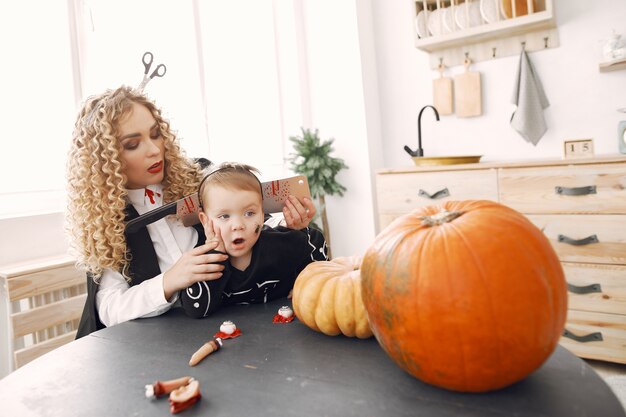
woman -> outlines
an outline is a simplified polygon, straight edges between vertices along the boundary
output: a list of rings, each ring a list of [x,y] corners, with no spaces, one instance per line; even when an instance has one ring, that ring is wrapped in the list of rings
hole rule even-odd
[[[129,87],[121,87],[87,99],[76,121],[68,162],[68,228],[78,265],[87,271],[88,296],[77,334],[78,338],[101,328],[136,318],[160,315],[171,308],[178,298],[178,292],[198,282],[220,278],[227,255],[209,252],[216,248],[217,242],[206,242],[202,227],[185,227],[175,217],[161,219],[134,233],[125,234],[124,223],[146,212],[196,191],[202,176],[200,165],[187,159],[168,123],[156,106],[141,93]],[[307,226],[315,211],[312,201],[304,199],[304,204],[288,202],[283,212],[288,227],[299,229]]]

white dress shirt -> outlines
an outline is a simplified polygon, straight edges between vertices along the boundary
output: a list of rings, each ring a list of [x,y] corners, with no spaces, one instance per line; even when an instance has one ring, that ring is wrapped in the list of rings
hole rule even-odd
[[[165,300],[163,285],[163,273],[170,269],[178,260],[183,253],[193,249],[197,242],[198,236],[196,230],[192,227],[186,227],[174,217],[168,217],[149,224],[147,228],[157,256],[159,267],[162,273],[139,284],[131,287],[120,273],[111,269],[106,269],[103,273],[96,296],[96,307],[101,321],[106,327],[137,318],[157,316],[169,310],[178,299],[178,294],[174,295],[171,300]],[[128,195],[130,202],[140,215],[161,206],[163,193],[161,184],[148,187],[154,192],[153,199],[146,195],[145,189],[129,190]]]

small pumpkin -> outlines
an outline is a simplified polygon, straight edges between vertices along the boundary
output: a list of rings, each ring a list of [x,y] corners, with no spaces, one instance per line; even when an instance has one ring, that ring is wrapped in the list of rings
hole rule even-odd
[[[340,334],[351,337],[366,338],[372,336],[366,312],[361,298],[360,265],[360,257],[339,257],[329,261],[321,261],[310,263],[298,276],[293,287],[293,308],[298,319],[312,329],[332,336]]]
[[[455,391],[481,392],[499,389],[521,380],[540,366],[555,349],[564,327],[567,308],[567,289],[563,271],[557,255],[542,232],[520,213],[508,207],[490,201],[450,201],[439,207],[431,206],[418,209],[397,219],[378,235],[364,255],[361,270],[363,299],[375,337],[389,356],[405,371],[425,382]]]

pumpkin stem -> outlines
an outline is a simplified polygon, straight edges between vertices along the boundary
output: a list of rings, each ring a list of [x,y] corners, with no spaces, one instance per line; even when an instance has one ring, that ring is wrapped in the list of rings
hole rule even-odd
[[[442,208],[441,211],[431,216],[424,216],[420,218],[425,226],[431,227],[437,225],[441,225],[450,222],[455,219],[462,215],[465,212],[459,211],[448,211]]]

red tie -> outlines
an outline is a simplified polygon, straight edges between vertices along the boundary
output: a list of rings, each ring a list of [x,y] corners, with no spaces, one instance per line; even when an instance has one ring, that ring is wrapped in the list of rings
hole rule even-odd
[[[148,188],[145,188],[145,196],[146,196],[150,199],[150,203],[153,204],[155,204],[154,196],[155,192]],[[156,195],[160,197],[161,195],[161,194],[157,192]]]

